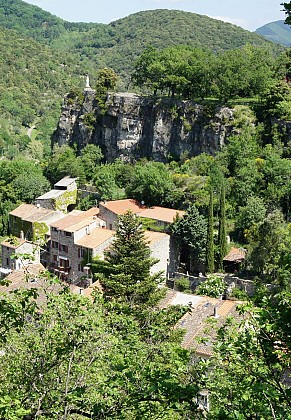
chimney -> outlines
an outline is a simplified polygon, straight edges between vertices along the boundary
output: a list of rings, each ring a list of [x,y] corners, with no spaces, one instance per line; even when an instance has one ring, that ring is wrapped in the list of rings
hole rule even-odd
[[[218,311],[218,305],[215,305],[214,308],[214,313],[213,314],[214,318],[217,318],[215,319],[219,318]]]
[[[21,229],[20,234],[20,239],[24,240],[24,233]]]

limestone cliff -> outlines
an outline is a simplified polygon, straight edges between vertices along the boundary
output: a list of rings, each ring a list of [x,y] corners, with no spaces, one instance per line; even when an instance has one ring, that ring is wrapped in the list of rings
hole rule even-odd
[[[118,158],[128,161],[145,157],[164,162],[171,156],[177,158],[187,155],[192,156],[205,152],[213,154],[223,146],[227,139],[234,131],[234,112],[231,108],[221,107],[213,109],[188,101],[179,101],[171,99],[163,99],[147,98],[128,93],[120,93],[108,94],[105,111],[101,112],[95,98],[95,92],[89,89],[84,92],[84,102],[79,105],[71,100],[65,99],[60,120],[53,140],[60,145],[67,144],[71,145],[75,144],[80,151],[86,144],[92,143],[100,146],[107,161],[111,162]]]

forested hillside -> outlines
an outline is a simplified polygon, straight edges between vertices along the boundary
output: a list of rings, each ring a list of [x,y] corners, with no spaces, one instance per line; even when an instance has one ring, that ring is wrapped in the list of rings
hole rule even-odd
[[[173,45],[187,45],[195,47],[204,47],[216,52],[240,47],[247,44],[264,46],[269,44],[264,38],[236,26],[204,16],[176,10],[160,10],[140,12],[106,25],[97,23],[72,23],[64,21],[37,7],[28,4],[20,0],[0,1],[0,25],[17,30],[19,34],[29,35],[39,41],[53,46],[58,49],[75,53],[82,59],[88,58],[99,67],[109,66],[126,78],[128,70],[132,68],[132,63],[147,46],[151,45],[159,49]]]
[[[75,86],[84,86],[84,77],[90,66],[80,64],[80,61],[68,53],[62,53],[45,45],[39,43],[31,38],[20,35],[15,31],[0,27],[0,40],[1,56],[0,79],[1,141],[2,152],[13,157],[29,139],[25,138],[29,127],[33,125],[37,126],[40,137],[44,145],[49,146],[51,133],[55,128],[60,109],[60,105],[64,94]]]
[[[291,46],[291,30],[290,26],[286,25],[283,20],[278,20],[280,21],[271,22],[257,29],[256,30],[255,32],[260,35],[273,42],[275,42],[284,46],[289,47]]]

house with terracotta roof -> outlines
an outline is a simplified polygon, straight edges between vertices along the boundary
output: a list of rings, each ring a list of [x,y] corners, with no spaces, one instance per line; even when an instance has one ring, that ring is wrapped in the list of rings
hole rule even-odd
[[[93,258],[97,256],[104,259],[104,251],[108,249],[114,240],[115,230],[106,229],[104,220],[100,219],[100,209],[93,208],[87,211],[75,211],[50,225],[51,235],[50,244],[49,269],[64,280],[70,280],[70,282],[77,284],[81,279],[85,279],[88,274],[89,268],[85,265]],[[152,257],[159,261],[152,268],[152,273],[163,271],[166,276],[170,268],[170,261],[171,257],[170,248],[170,237],[166,233],[150,231],[145,232],[146,239],[150,248]]]
[[[136,200],[132,199],[124,199],[122,200],[117,200],[102,202],[99,203],[99,217],[106,222],[106,227],[109,229],[115,229],[118,220],[118,216],[123,215],[126,211],[131,210],[135,215],[140,213],[146,208]]]
[[[155,206],[148,208],[140,203],[136,200],[132,199],[125,199],[121,200],[117,200],[99,203],[100,214],[99,217],[105,221],[108,229],[113,229],[117,222],[118,216],[123,215],[126,211],[131,210],[135,214],[145,219],[149,219],[154,230],[156,228],[159,230],[166,230],[169,225],[174,222],[177,217],[183,217],[185,213],[184,211],[173,209],[163,207]]]
[[[85,259],[95,255],[92,251],[97,244],[105,242],[115,234],[111,230],[109,235],[103,232],[105,226],[104,222],[98,218],[99,208],[93,208],[87,211],[72,212],[66,216],[50,225],[51,234],[50,243],[50,254],[49,258],[50,262],[48,268],[63,279],[69,280],[74,283],[79,281],[81,277],[85,275],[84,271]]]
[[[213,346],[217,337],[217,329],[224,325],[228,317],[232,317],[236,319],[242,318],[236,308],[243,302],[231,300],[223,300],[209,297],[183,293],[168,289],[165,299],[161,303],[162,308],[173,305],[189,306],[189,311],[182,316],[176,325],[176,328],[180,328],[185,332],[182,343],[183,348],[195,351],[196,357],[207,359],[213,355]]]
[[[140,217],[152,220],[154,222],[154,226],[163,230],[166,230],[169,225],[174,222],[177,218],[181,218],[185,215],[185,211],[156,206],[152,206],[154,207],[147,208],[141,211],[138,215]]]

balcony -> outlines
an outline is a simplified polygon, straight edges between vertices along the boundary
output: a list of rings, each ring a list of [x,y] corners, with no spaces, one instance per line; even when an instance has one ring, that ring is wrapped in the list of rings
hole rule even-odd
[[[51,272],[52,270],[55,274],[68,275],[70,273],[71,267],[69,266],[63,266],[57,263],[52,263],[49,268]]]

